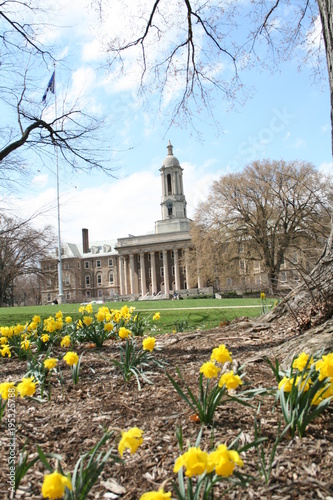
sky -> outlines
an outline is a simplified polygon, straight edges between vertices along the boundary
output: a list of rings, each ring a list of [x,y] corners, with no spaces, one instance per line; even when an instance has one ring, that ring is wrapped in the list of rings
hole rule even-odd
[[[130,73],[123,75],[116,69],[108,70],[102,46],[110,33],[126,32],[127,25],[118,3],[111,2],[113,9],[105,12],[102,25],[98,24],[97,13],[88,9],[81,0],[61,1],[59,11],[53,14],[51,27],[44,34],[44,45],[53,44],[55,57],[64,59],[56,68],[56,96],[58,109],[64,99],[79,99],[83,110],[105,118],[105,127],[101,133],[101,139],[110,152],[110,166],[114,167],[113,178],[95,170],[90,175],[77,172],[73,173],[59,164],[60,220],[61,240],[73,243],[81,243],[82,228],[88,228],[90,242],[144,234],[154,231],[154,222],[160,219],[161,183],[159,170],[166,155],[169,139],[183,170],[183,181],[189,217],[193,217],[199,202],[207,197],[212,182],[227,173],[239,172],[253,160],[300,160],[313,163],[323,173],[331,173],[332,165],[329,90],[326,75],[313,83],[311,64],[303,64],[301,70],[297,61],[291,58],[280,65],[278,70],[273,73],[253,67],[242,72],[241,77],[245,88],[250,90],[251,95],[244,104],[237,100],[230,110],[221,95],[216,95],[214,108],[220,127],[212,125],[204,109],[195,121],[196,131],[186,124],[169,124],[168,113],[180,92],[177,81],[163,100],[160,114],[158,108],[158,96],[153,87],[145,107],[138,94],[138,71],[135,67],[133,54],[129,55]],[[17,215],[24,217],[39,211],[44,213],[33,221],[38,228],[50,223],[57,231],[57,193],[56,160],[51,158],[45,166],[35,158],[33,179],[29,184],[7,198],[8,203],[17,210]],[[54,68],[43,68],[41,83],[45,88]],[[49,93],[47,99],[50,114],[54,112],[54,96]]]

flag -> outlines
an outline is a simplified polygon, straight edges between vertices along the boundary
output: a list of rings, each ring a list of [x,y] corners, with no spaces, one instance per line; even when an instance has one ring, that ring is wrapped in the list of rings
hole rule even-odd
[[[47,95],[48,91],[49,91],[54,94],[55,90],[55,71],[54,71],[49,81],[46,89],[42,98],[42,102],[45,102],[46,100]]]

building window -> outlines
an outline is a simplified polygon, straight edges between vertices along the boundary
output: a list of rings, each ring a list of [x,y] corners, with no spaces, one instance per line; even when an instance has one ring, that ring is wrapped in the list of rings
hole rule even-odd
[[[66,285],[70,285],[70,278],[68,275],[65,279],[65,283]]]
[[[96,262],[96,268],[101,268],[101,262],[102,261],[98,260]]]
[[[171,254],[171,258],[174,259],[174,252],[172,249]]]
[[[151,273],[151,269],[150,267],[148,271],[149,277],[151,280],[152,271]]]
[[[49,293],[47,293],[47,301],[50,302],[51,300],[51,294]]]
[[[102,290],[98,290],[98,297],[102,297]]]
[[[137,262],[140,262],[140,254],[138,254],[137,257]]]
[[[148,261],[151,261],[151,253],[148,253]]]
[[[162,260],[163,260],[163,252],[159,252],[159,259]]]
[[[66,299],[67,301],[70,300],[70,294],[68,291],[66,294]]]
[[[90,298],[90,291],[86,291],[86,297],[89,298]]]
[[[285,271],[282,271],[280,275],[280,278],[281,282],[287,282],[287,275]]]
[[[256,274],[261,272],[261,266],[260,262],[256,262],[256,260],[253,264],[253,272],[256,273]]]
[[[160,275],[163,279],[164,275],[164,268],[162,267],[160,267]]]
[[[172,187],[171,178],[171,174],[167,174],[167,194],[170,195],[172,194]]]
[[[246,273],[246,261],[242,259],[242,260],[239,261],[239,269],[241,273]]]
[[[97,285],[101,286],[100,285],[102,284],[102,276],[99,272],[99,274],[97,274]]]
[[[85,269],[88,269],[89,267],[89,261],[85,261],[85,265],[84,263],[85,267]]]
[[[80,262],[77,262],[77,268],[80,269]]]
[[[113,259],[111,258],[109,259],[108,260],[108,266],[111,267],[113,266]]]
[[[85,277],[85,283],[86,287],[89,287],[90,285],[90,277],[91,276],[87,275]]]
[[[112,284],[114,283],[114,275],[113,273],[109,273],[109,283]]]
[[[175,276],[175,266],[172,266],[171,270],[172,274],[172,276]]]

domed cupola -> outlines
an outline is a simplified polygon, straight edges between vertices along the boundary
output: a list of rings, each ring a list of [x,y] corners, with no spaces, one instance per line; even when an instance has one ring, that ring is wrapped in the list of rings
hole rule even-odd
[[[166,157],[163,162],[162,168],[165,167],[165,168],[174,167],[180,167],[180,165],[179,161],[173,154],[173,147],[171,144],[170,139],[167,147],[168,153]]]
[[[156,232],[164,232],[176,230],[174,228],[189,224],[187,223],[186,202],[183,189],[183,170],[180,165],[179,161],[173,154],[173,147],[170,141],[167,147],[168,153],[164,160],[161,169],[160,167],[162,186],[162,196],[161,201],[162,221],[156,222]],[[180,226],[179,224],[179,220],[183,220]]]

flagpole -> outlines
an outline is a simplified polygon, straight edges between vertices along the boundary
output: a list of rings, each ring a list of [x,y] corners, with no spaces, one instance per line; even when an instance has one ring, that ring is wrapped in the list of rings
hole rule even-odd
[[[59,290],[58,297],[58,303],[61,304],[65,302],[65,297],[63,292],[62,271],[62,266],[61,243],[60,218],[60,195],[59,172],[58,148],[55,144],[56,164],[56,168],[57,190],[57,216],[58,238],[58,286]],[[55,119],[57,119],[57,100],[56,96],[55,73],[55,63],[54,66],[54,91],[55,113]]]

